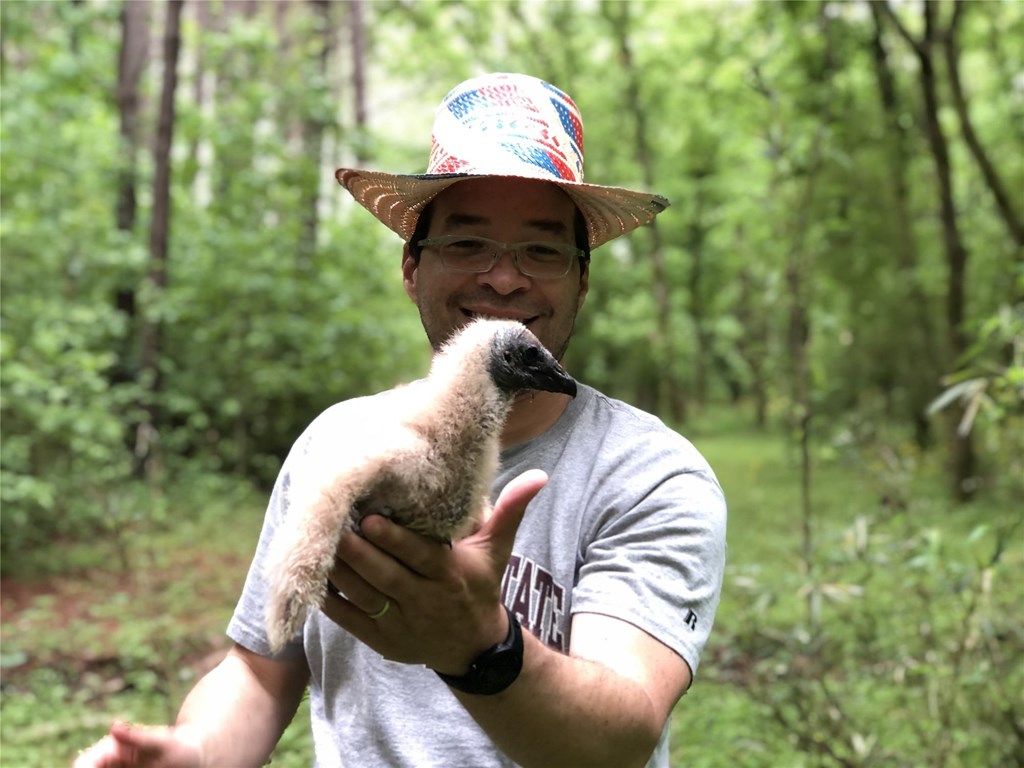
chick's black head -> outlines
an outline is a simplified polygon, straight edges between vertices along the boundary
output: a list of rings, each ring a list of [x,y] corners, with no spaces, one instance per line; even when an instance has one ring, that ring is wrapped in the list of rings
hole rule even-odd
[[[501,329],[496,333],[492,341],[489,364],[489,371],[494,382],[503,392],[514,393],[527,390],[536,390],[567,394],[575,398],[577,390],[576,382],[526,327],[517,325]]]

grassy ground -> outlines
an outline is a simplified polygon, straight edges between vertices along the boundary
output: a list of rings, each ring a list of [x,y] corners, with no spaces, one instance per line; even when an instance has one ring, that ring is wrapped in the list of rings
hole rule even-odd
[[[1022,514],[1010,503],[990,500],[959,509],[949,506],[936,468],[830,454],[816,462],[813,492],[813,556],[808,564],[802,556],[801,509],[796,457],[780,437],[733,426],[728,432],[696,429],[692,438],[716,468],[730,501],[729,562],[718,620],[695,686],[679,705],[673,723],[673,765],[771,767],[833,765],[945,765],[949,768],[1024,764],[1005,739],[1024,724],[1024,714],[1015,700],[1024,681],[1011,662],[1024,652],[1021,530],[1003,537]],[[166,521],[176,520],[174,510],[202,508],[204,513],[158,527],[123,528],[102,540],[58,545],[39,559],[38,575],[5,579],[2,586],[2,718],[0,722],[0,765],[11,768],[66,765],[77,750],[99,737],[113,717],[146,722],[168,722],[195,678],[215,663],[226,648],[222,633],[243,578],[262,517],[262,493],[215,484],[191,497],[160,500]],[[305,704],[275,754],[274,766],[309,766],[311,754]],[[1007,548],[994,565],[991,557],[1001,539]]]

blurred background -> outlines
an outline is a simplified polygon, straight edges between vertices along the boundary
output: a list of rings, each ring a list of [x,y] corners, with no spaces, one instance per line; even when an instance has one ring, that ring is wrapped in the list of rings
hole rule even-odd
[[[720,615],[695,685],[673,719],[675,766],[1024,766],[1024,528],[1024,2],[955,1],[645,2],[494,0],[213,1],[7,0],[0,5],[0,266],[2,737],[4,766],[58,765],[101,734],[112,717],[166,723],[191,685],[225,650],[223,630],[243,580],[273,479],[294,438],[325,406],[424,374],[430,354],[400,280],[401,241],[350,200],[332,178],[337,166],[423,172],[434,108],[454,84],[485,71],[523,71],[569,91],[583,112],[588,181],[657,191],[673,201],[657,223],[595,251],[589,297],[566,361],[579,379],[659,415],[693,440],[715,466],[730,503],[730,557]],[[274,757],[275,765],[310,765],[308,722],[301,712]]]

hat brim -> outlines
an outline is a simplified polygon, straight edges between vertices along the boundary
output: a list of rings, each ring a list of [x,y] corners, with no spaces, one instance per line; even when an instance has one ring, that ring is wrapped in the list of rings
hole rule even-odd
[[[342,168],[336,171],[336,178],[355,200],[407,243],[413,235],[420,213],[443,190],[465,179],[489,177],[483,174],[448,174],[402,175],[366,170]],[[669,200],[659,195],[613,187],[571,182],[547,178],[539,178],[556,185],[565,191],[578,207],[587,224],[589,244],[592,249],[650,222],[669,205]],[[536,178],[523,176],[503,176],[507,178]]]

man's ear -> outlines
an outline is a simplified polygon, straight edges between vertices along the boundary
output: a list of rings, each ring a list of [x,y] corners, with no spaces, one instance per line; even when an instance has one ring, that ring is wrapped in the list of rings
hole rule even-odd
[[[409,244],[404,245],[402,259],[402,265],[403,285],[408,296],[415,303],[417,302],[416,279],[417,279],[418,261],[414,259],[409,249]]]
[[[580,277],[580,289],[577,302],[577,312],[582,308],[589,290],[589,259],[582,266]]]

